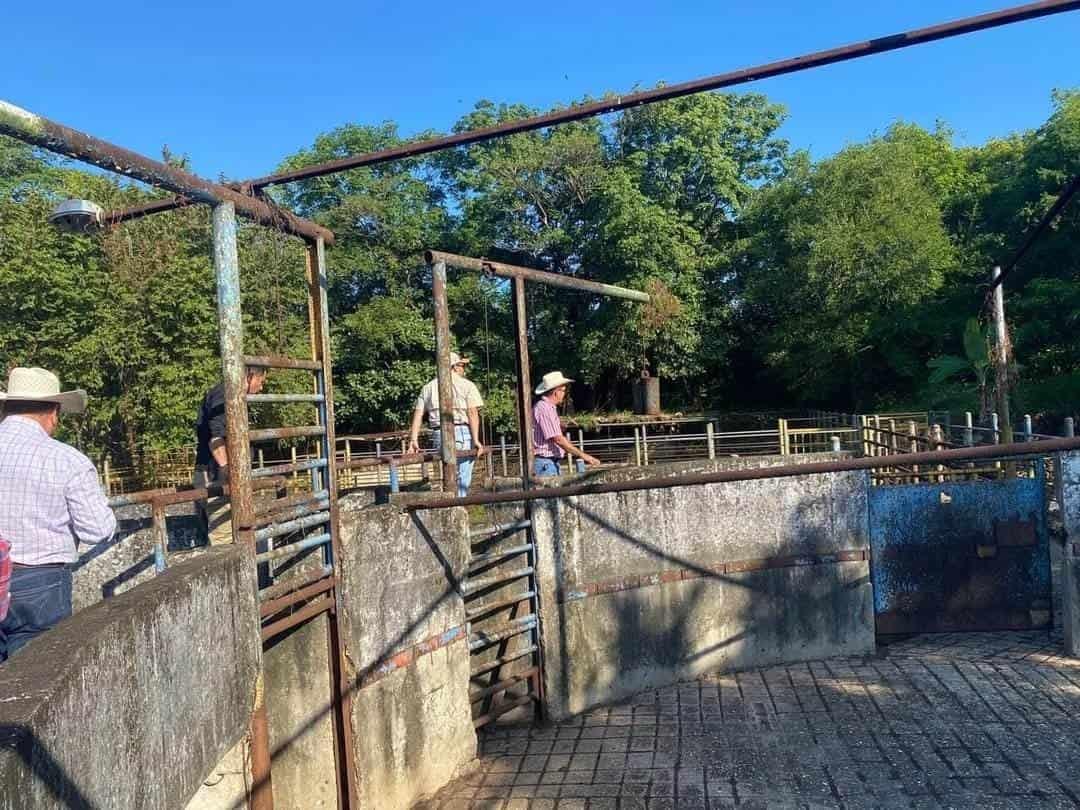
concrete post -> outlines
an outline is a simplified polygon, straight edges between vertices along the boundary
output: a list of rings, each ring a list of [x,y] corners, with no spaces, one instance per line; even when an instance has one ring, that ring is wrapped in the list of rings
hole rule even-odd
[[[831,444],[832,452],[837,453],[841,451],[841,440],[839,436],[834,435],[830,437],[831,439]]]
[[[999,418],[998,413],[994,412],[991,415],[991,426],[993,434],[993,442],[998,445],[1001,441]]]
[[[1070,438],[1075,436],[1074,421],[1073,417],[1066,417],[1064,420],[1064,426],[1063,435]]]
[[[708,454],[708,457],[711,461],[715,459],[715,429],[712,422],[706,424],[706,430]]]
[[[641,447],[639,432],[637,426],[634,429],[635,460],[636,466],[642,466]]]
[[[1032,418],[1030,414],[1025,414],[1023,420],[1023,425],[1024,441],[1029,442],[1033,441],[1033,431]]]
[[[1080,659],[1080,450],[1060,454],[1059,494],[1065,533],[1065,543],[1063,551],[1062,580],[1064,639],[1066,654]]]
[[[973,417],[971,412],[965,412],[965,419],[964,436],[963,440],[965,446],[971,446],[974,444],[973,423]]]
[[[500,435],[500,447],[502,467],[502,473],[503,477],[508,477],[508,464],[506,443],[506,439],[505,435]]]

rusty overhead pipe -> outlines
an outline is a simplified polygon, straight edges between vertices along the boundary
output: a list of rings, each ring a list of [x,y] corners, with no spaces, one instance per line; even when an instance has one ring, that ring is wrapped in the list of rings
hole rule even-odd
[[[902,465],[934,464],[988,458],[1030,457],[1080,449],[1080,438],[1056,438],[1037,441],[888,455],[737,470],[724,470],[675,476],[653,476],[630,481],[586,483],[519,491],[483,493],[460,498],[439,498],[402,505],[405,510],[412,511],[511,502],[520,502],[586,495],[752,480],[874,469]]]
[[[242,193],[231,188],[204,180],[197,176],[42,117],[0,99],[0,133],[27,143],[184,196],[186,202],[197,202],[213,205],[223,202],[232,202],[239,213],[261,224],[273,227],[312,242],[322,238],[328,245],[335,238],[331,231],[260,199]],[[169,209],[165,201],[151,201],[133,209],[141,216]],[[117,218],[120,214],[112,211],[106,218]],[[137,217],[129,211],[128,219]]]
[[[1080,0],[1042,0],[1036,2],[828,49],[632,94],[611,96],[600,101],[571,106],[564,109],[483,128],[467,131],[313,165],[305,168],[273,174],[236,184],[237,188],[251,190],[324,176],[352,169],[415,157],[451,148],[479,143],[517,133],[526,132],[644,105],[839,63],[1030,20],[1080,9]],[[157,210],[180,207],[192,201],[177,199]],[[109,213],[122,221],[132,209]]]

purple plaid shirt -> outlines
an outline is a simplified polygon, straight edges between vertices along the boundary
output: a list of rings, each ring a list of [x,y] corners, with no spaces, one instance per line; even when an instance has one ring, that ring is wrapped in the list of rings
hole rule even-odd
[[[533,405],[533,429],[534,451],[536,456],[541,458],[562,459],[566,454],[564,449],[555,443],[554,439],[563,435],[556,406],[546,399],[542,398]]]
[[[7,416],[0,424],[0,536],[10,543],[12,562],[24,565],[75,562],[78,557],[77,543],[96,544],[110,540],[116,530],[116,519],[101,488],[96,470],[88,458],[73,448],[50,437],[35,421],[18,416]]]

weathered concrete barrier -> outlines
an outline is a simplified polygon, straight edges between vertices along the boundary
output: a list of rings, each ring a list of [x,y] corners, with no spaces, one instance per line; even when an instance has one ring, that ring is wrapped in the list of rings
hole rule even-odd
[[[403,809],[447,783],[476,756],[476,737],[471,720],[469,698],[469,658],[463,602],[457,586],[467,567],[470,552],[465,509],[457,508],[409,515],[396,506],[359,508],[346,498],[341,503],[343,600],[342,632],[353,690],[352,711],[354,762],[361,808]]]
[[[1062,607],[1065,648],[1067,654],[1076,657],[1080,657],[1080,451],[1060,454],[1058,466],[1058,500],[1061,508],[1065,534],[1061,570]]]
[[[867,473],[853,472],[586,496],[539,502],[534,506],[548,710],[556,719],[657,686],[709,672],[868,652],[874,649],[874,621],[868,559]]]
[[[212,767],[246,733],[260,661],[255,572],[251,551],[243,547],[215,549],[174,567],[139,588],[83,610],[25,648],[0,670],[0,809],[183,807]]]

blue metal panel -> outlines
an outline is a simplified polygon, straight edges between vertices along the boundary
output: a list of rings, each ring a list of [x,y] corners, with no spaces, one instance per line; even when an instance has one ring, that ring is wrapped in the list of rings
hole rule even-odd
[[[869,499],[872,575],[878,631],[883,633],[1034,628],[1050,626],[1051,575],[1045,516],[1045,472],[1039,463],[1036,478],[873,487]]]

